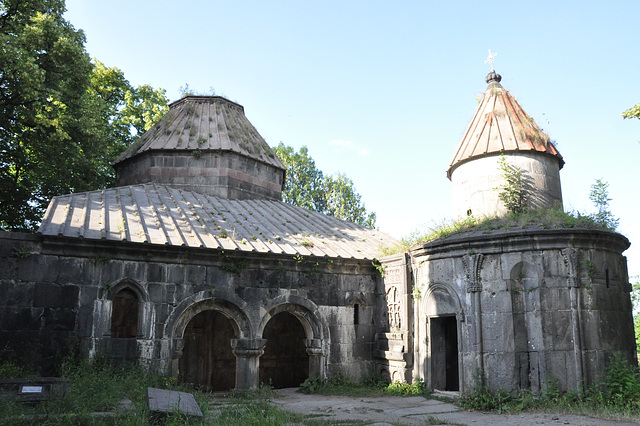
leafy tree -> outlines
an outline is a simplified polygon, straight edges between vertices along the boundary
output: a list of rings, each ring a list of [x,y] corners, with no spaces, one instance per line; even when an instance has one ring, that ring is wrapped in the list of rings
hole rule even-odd
[[[625,111],[621,114],[623,118],[635,118],[633,117],[640,119],[640,104],[638,104],[634,106]]]
[[[361,196],[355,192],[353,181],[344,174],[340,173],[334,176],[329,176],[324,179],[326,206],[329,215],[337,217],[371,228],[375,228],[375,221],[376,217],[375,213],[367,213],[365,206],[361,201]]]
[[[361,201],[361,197],[355,190],[352,180],[343,174],[325,177],[322,171],[318,170],[313,159],[309,156],[307,147],[302,147],[298,153],[291,147],[285,145],[281,142],[274,150],[287,168],[287,173],[285,187],[282,196],[284,202],[302,207],[356,223],[374,229],[376,217],[375,213],[366,211],[365,205]]]
[[[50,198],[63,193],[96,189],[109,185],[113,181],[114,173],[109,164],[133,139],[136,132],[147,127],[166,105],[165,93],[145,86],[133,90],[119,70],[106,68],[102,63],[93,64],[84,48],[85,36],[62,17],[66,7],[63,0],[0,0],[0,124],[0,228],[12,230],[35,230]]]
[[[636,341],[637,351],[638,356],[640,357],[640,276],[635,276],[630,279],[635,282],[632,285],[631,299],[633,307],[634,328]]]
[[[614,230],[618,227],[619,219],[615,218],[609,209],[609,201],[611,201],[608,195],[608,190],[609,184],[601,179],[597,179],[595,183],[591,187],[589,198],[594,204],[598,211],[592,217],[595,222],[609,229]]]
[[[106,171],[109,183],[113,180],[113,171],[109,164],[141,135],[147,130],[168,111],[168,101],[165,89],[155,89],[149,85],[143,85],[136,88],[132,87],[122,71],[116,67],[108,68],[98,60],[94,60],[94,65],[91,76],[91,81],[87,91],[88,110],[92,111],[94,136],[104,142],[105,156],[102,166],[108,167]]]

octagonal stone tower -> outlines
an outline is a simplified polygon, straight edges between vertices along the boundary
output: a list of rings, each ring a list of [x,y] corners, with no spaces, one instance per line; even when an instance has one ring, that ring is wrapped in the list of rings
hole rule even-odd
[[[477,110],[461,142],[447,171],[447,176],[453,183],[454,216],[458,218],[469,216],[477,217],[503,215],[507,213],[507,209],[499,198],[499,187],[505,182],[498,163],[503,153],[509,165],[522,168],[526,207],[533,209],[547,208],[557,206],[562,207],[562,197],[559,170],[564,166],[564,160],[548,137],[526,113],[509,93],[500,84],[501,76],[493,71],[485,77],[488,85]]]
[[[122,186],[146,183],[155,183],[229,199],[259,199],[280,200],[285,177],[286,168],[246,117],[242,106],[219,96],[187,96],[169,105],[170,111],[121,155],[113,164],[117,175],[117,185]]]

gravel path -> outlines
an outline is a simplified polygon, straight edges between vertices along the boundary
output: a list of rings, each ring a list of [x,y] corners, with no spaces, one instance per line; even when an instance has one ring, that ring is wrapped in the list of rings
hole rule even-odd
[[[271,402],[287,411],[317,415],[328,420],[358,420],[367,421],[379,426],[395,424],[412,425],[425,425],[425,421],[435,418],[456,425],[561,425],[606,426],[610,425],[625,426],[638,425],[633,423],[606,421],[583,416],[559,414],[536,414],[502,415],[465,411],[450,403],[419,397],[389,397],[361,398],[334,396],[309,395],[298,392],[298,388],[276,390],[276,395]]]

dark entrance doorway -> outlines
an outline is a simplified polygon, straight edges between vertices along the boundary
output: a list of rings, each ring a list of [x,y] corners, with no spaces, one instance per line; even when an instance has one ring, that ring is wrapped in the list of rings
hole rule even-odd
[[[260,359],[259,379],[261,383],[269,384],[275,388],[298,387],[309,375],[309,356],[306,351],[305,341],[306,337],[305,331],[300,322],[295,316],[287,312],[282,312],[272,317],[267,324],[263,333],[263,338],[267,340],[264,353]]]
[[[188,324],[184,333],[184,346],[183,353],[179,361],[179,380],[183,382],[200,385],[209,390],[229,390],[235,387],[236,361],[232,352],[231,341],[235,336],[234,330],[229,319],[218,311],[208,310],[195,315]]]
[[[458,356],[457,323],[455,316],[447,317],[434,317],[429,319],[430,325],[431,363],[431,384],[434,389],[459,391]]]

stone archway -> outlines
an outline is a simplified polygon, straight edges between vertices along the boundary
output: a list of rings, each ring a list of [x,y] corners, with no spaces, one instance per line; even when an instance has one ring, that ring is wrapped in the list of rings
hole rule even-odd
[[[205,310],[194,316],[186,326],[183,337],[184,346],[179,362],[179,378],[180,382],[198,385],[210,390],[229,390],[235,387],[236,373],[236,358],[232,351],[231,342],[235,335],[234,329],[230,320],[220,312],[215,310]]]
[[[238,344],[245,349],[252,340],[246,338],[252,334],[247,315],[238,305],[228,300],[212,297],[206,291],[184,299],[167,322],[166,330],[171,338],[172,347],[171,374],[181,381],[197,384],[211,390],[228,390],[233,388],[242,389],[253,387],[252,383],[257,382],[257,374],[246,368],[246,355],[254,356],[256,364],[258,354],[249,354],[244,350],[239,358],[236,348]]]
[[[427,316],[427,326],[426,330],[428,338],[427,352],[429,362],[425,363],[426,382],[431,388],[435,389],[456,391],[460,390],[460,379],[462,375],[461,352],[459,322],[462,317],[461,304],[457,295],[450,287],[444,284],[430,284],[425,295],[422,310]]]
[[[306,333],[299,319],[289,312],[280,312],[272,317],[267,323],[263,332],[263,337],[267,342],[264,349],[264,353],[260,359],[259,376],[259,381],[276,388],[298,387],[309,375],[309,355],[306,348]]]
[[[328,329],[325,322],[320,317],[317,306],[307,299],[290,295],[272,299],[271,303],[266,306],[267,314],[262,317],[257,333],[264,345],[264,352],[259,361],[259,376],[261,382],[268,383],[275,387],[293,387],[298,386],[308,377],[324,377],[324,364],[326,360],[323,348],[324,342],[328,337]]]

